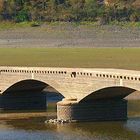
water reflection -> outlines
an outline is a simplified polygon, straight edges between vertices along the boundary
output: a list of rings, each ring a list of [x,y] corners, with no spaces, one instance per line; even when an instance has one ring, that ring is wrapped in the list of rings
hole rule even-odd
[[[130,118],[127,122],[125,126],[128,130],[132,131],[139,135],[140,135],[140,117],[136,117],[138,118]]]
[[[128,111],[129,117],[128,121],[124,122],[91,122],[78,123],[66,124],[56,124],[58,125],[50,124],[44,124],[44,121],[52,117],[56,118],[56,112],[44,112],[44,114],[40,115],[38,114],[41,112],[37,112],[33,115],[29,115],[29,113],[24,113],[25,117],[27,118],[2,120],[0,122],[0,139],[15,140],[24,139],[31,140],[29,139],[40,140],[74,140],[125,140],[139,140],[140,138],[140,102],[138,101],[130,101],[128,106],[129,113]],[[16,112],[15,115],[17,115]]]
[[[27,138],[31,134],[30,138],[35,138],[35,140],[39,137],[35,137],[33,136],[40,135],[40,139],[48,139],[48,137],[51,139],[67,139],[67,138],[72,140],[73,139],[77,139],[81,140],[92,139],[101,140],[110,139],[114,140],[135,139],[140,139],[139,125],[140,124],[136,123],[140,121],[140,119],[136,120],[131,119],[126,122],[106,122],[84,123],[64,124],[55,125],[51,124],[47,125],[41,122],[45,120],[45,118],[37,118],[39,119],[35,119],[21,120],[7,121],[5,125],[8,126],[5,130],[4,132],[6,133],[7,131],[8,135],[11,135],[16,134],[17,137],[20,138],[19,135],[22,135]],[[0,137],[4,135],[0,133]],[[10,132],[11,130],[12,132],[12,133]]]

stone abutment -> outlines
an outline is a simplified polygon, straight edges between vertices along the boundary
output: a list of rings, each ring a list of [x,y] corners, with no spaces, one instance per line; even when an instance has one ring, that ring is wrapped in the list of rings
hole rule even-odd
[[[123,100],[115,100],[97,101],[89,102],[79,103],[75,101],[68,101],[64,100],[60,102],[57,103],[57,119],[60,120],[66,120],[71,122],[86,121],[114,121],[123,120],[127,120],[127,100],[121,99]]]

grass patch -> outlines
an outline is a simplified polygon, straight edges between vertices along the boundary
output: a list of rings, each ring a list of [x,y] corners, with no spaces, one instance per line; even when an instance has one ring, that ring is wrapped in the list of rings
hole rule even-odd
[[[30,27],[34,24],[36,23],[34,22],[19,22],[21,23],[10,22],[2,21],[4,22],[0,22],[0,30],[6,30],[20,28]]]
[[[140,59],[139,55],[140,53],[140,49],[138,48],[13,48],[0,48],[0,65],[3,66],[35,66],[40,67],[38,66],[45,67],[77,67],[98,68],[114,68],[129,69],[140,70]]]
[[[106,25],[99,25],[99,23],[95,22],[86,21],[78,22],[34,22],[36,21],[30,22],[20,22],[18,23],[7,21],[8,22],[4,21],[2,22],[0,22],[0,30],[4,30],[13,29],[20,28],[33,27],[37,25],[39,25],[39,26],[43,24],[44,26],[44,24],[49,26],[50,27],[54,27],[55,25],[55,27],[59,26],[57,27],[62,26],[62,27],[64,26],[69,27],[70,25],[74,27],[80,27],[78,26],[87,27],[85,28],[90,27],[88,28],[92,27],[94,28],[99,27],[106,26]],[[107,24],[107,26],[115,26],[126,28],[134,28],[132,27],[140,28],[140,22],[122,22],[112,21],[114,22],[109,22],[111,23]]]

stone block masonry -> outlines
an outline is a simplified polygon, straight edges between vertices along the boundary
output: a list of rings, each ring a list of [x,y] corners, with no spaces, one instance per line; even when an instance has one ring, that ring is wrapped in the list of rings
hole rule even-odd
[[[60,120],[66,120],[74,122],[81,121],[110,121],[127,120],[127,101],[125,100],[109,100],[105,101],[98,101],[79,103],[75,102],[71,103],[69,101],[69,103],[65,101],[60,101],[62,102],[57,103],[57,119]]]

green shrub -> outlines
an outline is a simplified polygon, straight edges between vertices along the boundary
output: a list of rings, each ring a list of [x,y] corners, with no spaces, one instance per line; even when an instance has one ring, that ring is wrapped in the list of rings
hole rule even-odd
[[[16,22],[23,22],[29,20],[28,11],[27,11],[23,9],[24,10],[19,11],[16,16],[16,18],[15,16]]]

